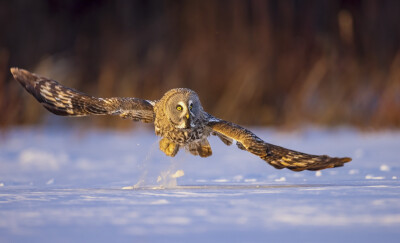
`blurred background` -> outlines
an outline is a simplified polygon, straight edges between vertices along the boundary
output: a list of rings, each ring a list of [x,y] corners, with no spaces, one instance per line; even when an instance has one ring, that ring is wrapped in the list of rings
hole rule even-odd
[[[338,126],[347,125],[363,128],[400,128],[400,1],[384,0],[310,0],[306,1],[292,0],[218,0],[196,1],[157,0],[125,1],[119,0],[79,1],[75,0],[9,1],[0,0],[0,127],[43,123],[53,116],[38,104],[11,76],[8,68],[16,66],[50,77],[64,84],[92,95],[104,97],[119,96],[129,96],[150,99],[159,99],[169,88],[186,87],[195,90],[199,95],[205,109],[216,116],[244,125],[284,127],[288,128],[306,125]],[[58,120],[62,123],[78,122],[91,125],[129,128],[135,124],[115,117],[91,118],[66,118]]]

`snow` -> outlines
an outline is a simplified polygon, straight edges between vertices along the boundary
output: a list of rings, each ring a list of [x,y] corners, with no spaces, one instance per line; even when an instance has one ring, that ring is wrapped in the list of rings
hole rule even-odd
[[[399,158],[400,132],[390,131],[364,133],[348,128],[326,130],[314,128],[291,133],[280,132],[272,129],[254,128],[254,132],[266,141],[289,148],[310,153],[352,157],[353,161],[343,167],[314,172],[310,171],[296,172],[275,169],[251,154],[232,146],[228,147],[214,137],[210,141],[214,156],[207,158],[195,157],[181,150],[175,158],[166,157],[158,148],[159,139],[147,127],[126,131],[101,131],[76,127],[50,127],[15,128],[0,134],[0,242],[214,242],[397,242],[400,236],[400,163]]]
[[[390,171],[390,167],[384,164],[380,166],[380,171],[386,171],[384,172]]]

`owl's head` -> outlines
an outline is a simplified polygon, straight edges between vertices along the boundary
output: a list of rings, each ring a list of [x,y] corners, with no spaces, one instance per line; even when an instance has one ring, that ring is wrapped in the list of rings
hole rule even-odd
[[[193,91],[189,89],[179,88],[177,89],[173,89],[167,92],[164,96],[165,102],[164,111],[170,122],[174,127],[179,129],[190,128],[194,127],[194,122],[202,117],[203,110],[198,95]]]

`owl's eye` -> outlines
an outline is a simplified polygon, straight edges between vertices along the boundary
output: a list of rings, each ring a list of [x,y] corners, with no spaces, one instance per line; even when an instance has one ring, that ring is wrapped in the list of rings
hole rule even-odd
[[[181,105],[177,105],[176,109],[179,111],[182,111],[183,107]]]
[[[189,109],[190,110],[192,110],[193,106],[193,104],[190,104]]]

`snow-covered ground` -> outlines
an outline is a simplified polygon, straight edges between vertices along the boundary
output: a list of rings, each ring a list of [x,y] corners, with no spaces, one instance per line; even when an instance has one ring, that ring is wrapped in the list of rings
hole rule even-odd
[[[294,133],[284,133],[269,129],[254,129],[255,133],[269,142],[304,152],[337,156],[350,156],[354,160],[343,167],[315,172],[294,172],[287,170],[276,170],[255,156],[232,146],[228,147],[214,137],[210,140],[213,150],[213,156],[208,158],[198,158],[182,151],[174,158],[166,157],[158,148],[158,139],[151,130],[135,129],[127,132],[87,130],[77,127],[35,127],[31,128],[15,128],[0,135],[0,242],[400,242],[400,132],[362,133],[352,129],[307,129]]]

